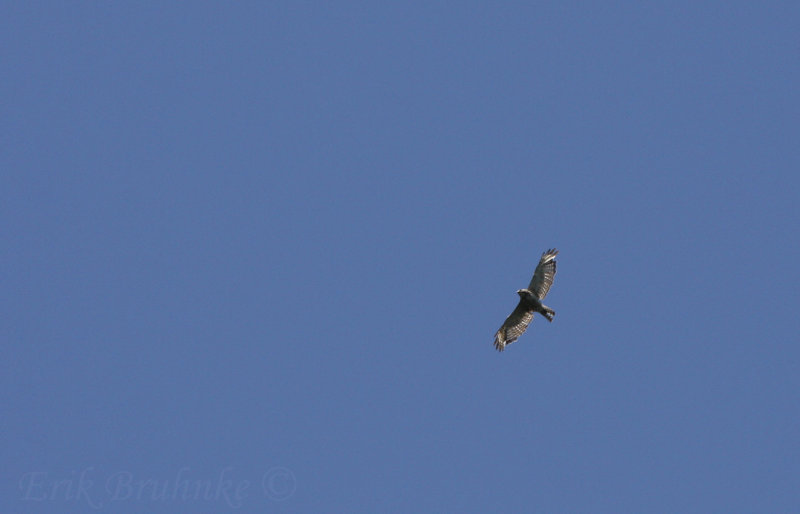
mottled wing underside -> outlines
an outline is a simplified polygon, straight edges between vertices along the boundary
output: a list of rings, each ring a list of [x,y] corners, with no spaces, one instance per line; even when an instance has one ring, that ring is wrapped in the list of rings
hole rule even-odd
[[[503,351],[506,345],[510,344],[517,340],[525,331],[533,318],[533,311],[525,309],[521,300],[517,306],[504,322],[495,335],[494,345],[498,351]]]
[[[545,298],[553,282],[554,277],[556,273],[556,263],[555,258],[558,253],[557,249],[550,249],[543,253],[539,263],[536,268],[528,289],[541,300]]]

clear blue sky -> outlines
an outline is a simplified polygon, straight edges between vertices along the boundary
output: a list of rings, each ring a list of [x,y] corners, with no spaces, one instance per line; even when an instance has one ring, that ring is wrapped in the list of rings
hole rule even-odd
[[[6,2],[0,10],[2,62],[0,137],[2,475],[1,512],[283,512],[786,512],[800,505],[800,359],[798,311],[800,199],[800,9],[798,2],[362,2]],[[559,271],[547,302],[558,313],[552,324],[538,317],[521,340],[499,355],[492,347],[492,335],[513,308],[543,249],[559,247]]]

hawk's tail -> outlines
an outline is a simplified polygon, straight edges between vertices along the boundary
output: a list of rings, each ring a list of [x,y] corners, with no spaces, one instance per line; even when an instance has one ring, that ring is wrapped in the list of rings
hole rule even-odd
[[[544,307],[542,314],[544,315],[549,322],[553,322],[552,321],[555,315],[555,311],[547,307]]]

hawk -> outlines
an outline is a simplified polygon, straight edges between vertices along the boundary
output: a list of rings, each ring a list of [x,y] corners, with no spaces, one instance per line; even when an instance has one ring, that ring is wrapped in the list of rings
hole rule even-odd
[[[542,314],[548,321],[552,321],[556,312],[545,305],[541,302],[546,296],[553,282],[556,271],[556,263],[555,258],[558,253],[558,249],[549,249],[543,253],[527,289],[521,289],[516,292],[520,297],[520,301],[514,310],[508,317],[495,335],[494,344],[497,351],[503,351],[507,345],[517,340],[525,331],[533,318],[534,312]]]

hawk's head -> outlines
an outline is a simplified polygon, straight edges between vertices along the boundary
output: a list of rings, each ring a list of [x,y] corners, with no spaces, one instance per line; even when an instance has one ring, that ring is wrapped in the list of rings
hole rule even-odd
[[[530,298],[534,296],[532,292],[530,290],[526,289],[519,289],[518,291],[517,289],[517,294],[522,298]]]

